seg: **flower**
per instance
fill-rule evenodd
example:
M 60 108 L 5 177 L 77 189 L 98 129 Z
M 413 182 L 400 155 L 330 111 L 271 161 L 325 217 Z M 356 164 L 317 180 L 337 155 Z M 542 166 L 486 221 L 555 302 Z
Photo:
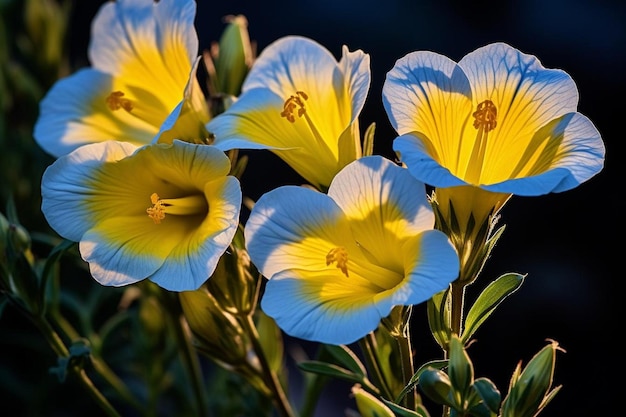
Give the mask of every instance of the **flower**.
M 198 57 L 198 40 L 194 25 L 196 3 L 192 0 L 175 1 L 171 0 L 119 0 L 106 2 L 99 10 L 93 22 L 88 54 L 91 65 L 57 81 L 40 103 L 40 115 L 34 127 L 34 136 L 38 144 L 47 152 L 56 157 L 66 154 L 84 144 L 122 138 L 139 146 L 151 142 L 159 133 L 161 125 L 182 100 L 195 107 L 202 122 L 199 126 L 178 126 L 177 137 L 181 139 L 197 139 L 198 130 L 204 131 L 204 124 L 209 120 L 205 100 L 189 97 L 189 93 L 202 94 L 196 79 L 194 62 Z
M 525 54 L 504 43 L 493 43 L 471 52 L 457 63 L 444 56 L 428 51 L 412 52 L 397 61 L 392 70 L 388 72 L 383 88 L 384 107 L 393 126 L 400 136 L 393 141 L 393 149 L 415 178 L 435 187 L 435 204 L 441 218 L 468 248 L 459 251 L 462 259 L 469 259 L 472 245 L 477 250 L 483 246 L 471 242 L 485 240 L 485 231 L 511 195 L 534 196 L 571 189 L 597 174 L 603 168 L 605 149 L 600 134 L 588 118 L 577 112 L 578 92 L 573 79 L 562 70 L 544 68 L 536 57 Z
M 255 61 L 242 87 L 242 93 L 234 104 L 207 123 L 207 130 L 216 136 L 213 145 L 223 150 L 239 149 L 269 149 L 279 156 L 306 180 L 319 189 L 327 188 L 335 174 L 350 162 L 362 156 L 358 119 L 366 98 L 370 82 L 369 56 L 360 50 L 349 52 L 347 46 L 343 47 L 341 60 L 337 62 L 330 52 L 313 40 L 298 36 L 287 36 L 276 41 L 265 48 Z
M 298 338 L 333 344 L 348 344 L 364 336 L 376 328 L 381 319 L 389 315 L 394 306 L 419 304 L 445 288 L 458 275 L 459 263 L 455 250 L 444 233 L 433 229 L 434 216 L 425 194 L 424 184 L 413 178 L 406 170 L 379 156 L 369 156 L 352 162 L 336 175 L 326 194 L 305 187 L 283 186 L 264 194 L 253 207 L 245 228 L 246 245 L 253 263 L 268 280 L 260 307 L 287 333 Z
M 112 286 L 127 285 L 147 278 L 166 289 L 174 291 L 195 290 L 213 273 L 220 258 L 230 243 L 237 229 L 241 202 L 241 192 L 238 179 L 228 175 L 230 162 L 223 152 L 208 145 L 197 145 L 175 140 L 172 144 L 155 144 L 138 147 L 126 142 L 109 141 L 84 146 L 58 159 L 45 170 L 42 180 L 42 210 L 51 227 L 64 238 L 78 242 L 82 258 L 89 263 L 90 272 L 100 284 Z

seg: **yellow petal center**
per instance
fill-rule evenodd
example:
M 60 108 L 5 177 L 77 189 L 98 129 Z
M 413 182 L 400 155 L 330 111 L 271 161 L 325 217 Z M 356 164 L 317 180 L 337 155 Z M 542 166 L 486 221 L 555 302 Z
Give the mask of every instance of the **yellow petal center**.
M 326 264 L 327 266 L 331 264 L 336 262 L 336 267 L 339 268 L 348 278 L 348 270 L 347 266 L 348 258 L 348 254 L 347 250 L 343 247 L 337 247 L 330 250 L 326 257 Z
M 466 181 L 473 184 L 478 185 L 479 183 L 484 161 L 488 137 L 488 132 L 492 131 L 497 126 L 497 109 L 494 103 L 490 100 L 486 100 L 478 104 L 476 111 L 472 115 L 475 119 L 473 125 L 477 130 L 477 134 L 467 168 L 465 176 Z
M 195 215 L 207 213 L 208 208 L 208 204 L 204 195 L 198 194 L 178 198 L 168 199 L 161 199 L 157 193 L 153 193 L 150 197 L 152 206 L 146 209 L 148 216 L 153 219 L 155 224 L 160 224 L 162 220 L 164 220 L 166 214 L 175 215 Z

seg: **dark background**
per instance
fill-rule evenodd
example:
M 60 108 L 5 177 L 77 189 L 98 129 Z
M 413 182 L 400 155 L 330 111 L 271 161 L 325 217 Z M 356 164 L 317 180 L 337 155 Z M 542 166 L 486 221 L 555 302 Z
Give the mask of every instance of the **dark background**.
M 391 144 L 395 135 L 384 113 L 381 98 L 383 80 L 397 59 L 414 50 L 432 50 L 457 61 L 476 48 L 501 40 L 526 53 L 536 55 L 546 67 L 563 69 L 571 75 L 580 90 L 579 111 L 591 119 L 603 137 L 607 152 L 604 170 L 589 181 L 568 192 L 537 197 L 513 197 L 503 209 L 500 224 L 507 227 L 481 277 L 468 291 L 470 301 L 486 283 L 507 272 L 528 274 L 523 287 L 506 301 L 475 335 L 476 341 L 467 351 L 474 362 L 476 377 L 488 377 L 506 394 L 510 377 L 519 360 L 526 364 L 546 343 L 546 339 L 555 339 L 566 352 L 557 354 L 555 384 L 565 386 L 541 416 L 604 416 L 620 414 L 622 393 L 620 345 L 622 310 L 618 308 L 622 260 L 625 206 L 618 157 L 623 150 L 624 98 L 626 91 L 626 2 L 584 0 L 473 2 L 386 0 L 341 1 L 337 0 L 263 2 L 199 0 L 196 24 L 202 50 L 220 38 L 223 28 L 222 15 L 243 13 L 249 21 L 249 32 L 259 51 L 279 37 L 292 34 L 307 36 L 323 44 L 339 59 L 343 44 L 370 54 L 372 79 L 368 100 L 360 118 L 362 128 L 376 122 L 376 153 L 392 157 Z M 301 181 L 284 163 L 267 152 L 253 152 L 243 181 L 244 193 L 253 199 L 279 185 Z M 69 49 L 75 66 L 85 65 L 89 26 L 100 2 L 75 2 Z M 416 308 L 414 342 L 418 363 L 438 358 L 439 352 L 426 328 L 423 305 Z M 325 393 L 319 416 L 340 416 L 346 404 L 350 405 L 349 385 L 341 384 Z M 301 342 L 289 339 L 297 347 Z

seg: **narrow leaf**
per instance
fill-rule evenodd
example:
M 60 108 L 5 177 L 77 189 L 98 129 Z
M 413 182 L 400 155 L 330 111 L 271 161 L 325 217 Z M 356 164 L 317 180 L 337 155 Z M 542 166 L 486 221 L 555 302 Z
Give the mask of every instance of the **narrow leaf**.
M 462 336 L 462 341 L 465 345 L 471 337 L 485 320 L 489 317 L 500 303 L 507 297 L 518 289 L 522 285 L 525 275 L 514 273 L 509 273 L 499 277 L 485 288 L 479 296 L 468 312 L 465 324 L 465 330 Z

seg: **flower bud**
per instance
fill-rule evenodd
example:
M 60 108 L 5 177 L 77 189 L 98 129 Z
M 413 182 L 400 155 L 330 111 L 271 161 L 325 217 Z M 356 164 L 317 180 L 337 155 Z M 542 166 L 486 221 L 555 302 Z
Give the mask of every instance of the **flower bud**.
M 26 30 L 32 45 L 32 55 L 38 62 L 44 71 L 49 70 L 57 71 L 60 66 L 64 51 L 63 50 L 64 41 L 67 25 L 68 10 L 63 8 L 57 1 L 51 0 L 27 0 L 25 4 L 24 15 Z
M 518 366 L 512 378 L 509 392 L 502 405 L 502 417 L 507 417 L 511 416 L 520 417 L 532 417 L 537 415 L 549 402 L 556 394 L 560 390 L 561 386 L 552 389 L 556 351 L 557 349 L 562 350 L 555 341 L 551 341 L 551 343 L 545 347 L 534 356 L 520 375 L 521 364 Z
M 247 28 L 248 24 L 247 20 L 243 15 L 231 16 L 225 16 L 225 20 L 228 25 L 221 36 L 219 44 L 219 49 L 215 58 L 215 66 L 219 84 L 218 88 L 220 93 L 229 94 L 235 96 L 239 95 L 241 91 L 241 87 L 254 59 L 253 49 L 251 45 Z
M 219 304 L 204 285 L 197 290 L 180 292 L 179 297 L 184 315 L 194 336 L 196 346 L 199 351 L 220 363 L 235 366 L 246 362 L 246 356 L 249 349 L 248 344 L 244 336 L 244 332 L 235 317 L 223 310 Z
M 222 309 L 233 315 L 246 315 L 251 313 L 255 309 L 256 305 L 258 281 L 255 277 L 256 273 L 251 263 L 247 252 L 244 248 L 242 230 L 240 226 L 230 247 L 222 256 L 214 273 L 206 284 L 208 290 Z

